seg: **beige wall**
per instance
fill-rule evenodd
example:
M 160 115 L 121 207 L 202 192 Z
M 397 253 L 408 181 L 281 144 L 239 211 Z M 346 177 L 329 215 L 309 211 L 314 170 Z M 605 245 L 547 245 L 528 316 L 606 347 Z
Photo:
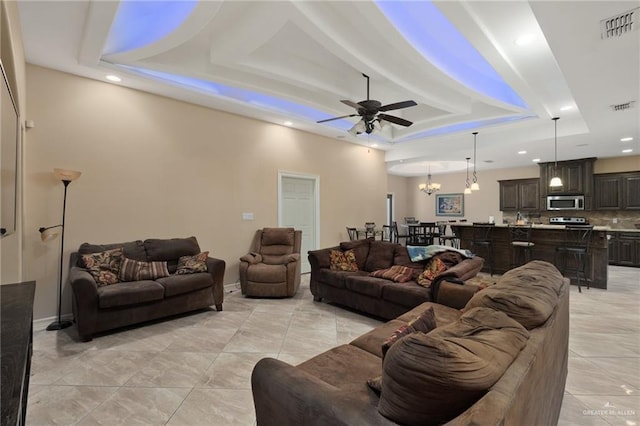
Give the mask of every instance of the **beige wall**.
M 408 216 L 413 210 L 412 199 L 409 195 L 410 189 L 408 185 L 408 179 L 404 177 L 389 175 L 388 178 L 388 193 L 393 194 L 393 219 L 399 223 L 404 223 L 404 217 Z
M 238 276 L 238 258 L 246 253 L 256 228 L 277 225 L 277 171 L 284 171 L 316 175 L 320 178 L 320 230 L 319 247 L 329 246 L 347 238 L 345 227 L 349 223 L 362 224 L 367 220 L 384 223 L 387 181 L 383 152 L 262 122 L 43 68 L 29 65 L 27 69 L 29 120 L 35 120 L 36 127 L 28 131 L 25 198 L 25 276 L 38 282 L 35 309 L 35 319 L 55 315 L 59 241 L 41 243 L 37 228 L 61 223 L 63 185 L 52 176 L 52 168 L 59 167 L 82 171 L 82 177 L 70 185 L 68 191 L 65 242 L 65 274 L 68 254 L 84 242 L 107 243 L 137 239 L 197 236 L 202 249 L 227 262 L 226 283 L 235 282 Z M 70 312 L 70 289 L 64 287 L 63 312 Z M 254 212 L 255 221 L 241 221 L 242 212 Z
M 636 155 L 630 156 L 598 159 L 594 164 L 594 174 L 609 173 L 614 173 L 630 171 L 636 171 L 640 170 L 640 155 Z
M 7 74 L 12 91 L 18 105 L 21 118 L 25 117 L 26 105 L 26 84 L 24 51 L 17 7 L 17 2 L 13 1 L 8 2 L 2 1 L 0 5 L 0 58 Z M 19 282 L 23 279 L 22 272 L 23 210 L 22 206 L 23 164 L 22 148 L 23 140 L 18 148 L 18 165 L 16 227 L 16 232 L 1 239 L 0 244 L 0 284 L 5 284 Z M 24 135 L 24 124 L 20 130 Z

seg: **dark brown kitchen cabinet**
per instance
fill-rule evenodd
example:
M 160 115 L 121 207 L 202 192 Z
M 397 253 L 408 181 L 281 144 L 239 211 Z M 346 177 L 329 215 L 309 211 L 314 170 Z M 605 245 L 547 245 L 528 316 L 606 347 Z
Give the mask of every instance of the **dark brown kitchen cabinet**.
M 591 210 L 593 202 L 593 165 L 596 159 L 595 157 L 575 160 L 563 161 L 558 162 L 556 167 L 555 162 L 543 163 L 539 163 L 540 169 L 540 198 L 545 203 L 547 195 L 558 195 L 562 194 L 581 195 L 585 195 L 585 210 Z M 563 184 L 561 187 L 550 187 L 549 184 L 551 178 L 556 176 L 560 177 Z
M 500 191 L 500 211 L 538 211 L 540 206 L 539 179 L 535 178 L 525 179 L 505 180 L 499 181 Z
M 640 210 L 640 172 L 628 172 L 624 173 L 617 173 L 599 174 L 594 176 L 594 209 L 599 210 Z
M 610 231 L 609 248 L 609 264 L 625 266 L 640 267 L 640 232 L 622 232 Z

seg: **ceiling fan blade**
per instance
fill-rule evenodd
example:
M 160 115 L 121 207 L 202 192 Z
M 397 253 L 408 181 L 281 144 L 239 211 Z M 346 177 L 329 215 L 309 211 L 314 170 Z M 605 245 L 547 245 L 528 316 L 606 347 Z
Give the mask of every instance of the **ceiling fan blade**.
M 341 100 L 342 103 L 354 108 L 357 110 L 361 108 L 361 105 L 358 104 L 352 101 L 348 100 Z
M 359 115 L 357 114 L 349 114 L 351 115 L 347 115 L 336 117 L 331 118 L 318 121 L 316 122 L 318 123 L 322 123 L 335 120 L 352 117 L 357 116 Z
M 414 102 L 416 101 L 410 100 L 407 101 L 399 102 L 382 106 L 383 107 L 380 107 L 379 111 L 387 111 L 400 109 L 418 105 Z
M 411 121 L 405 120 L 405 119 L 393 116 L 384 114 L 379 114 L 378 117 L 380 119 L 396 124 L 407 127 L 412 125 L 413 124 Z

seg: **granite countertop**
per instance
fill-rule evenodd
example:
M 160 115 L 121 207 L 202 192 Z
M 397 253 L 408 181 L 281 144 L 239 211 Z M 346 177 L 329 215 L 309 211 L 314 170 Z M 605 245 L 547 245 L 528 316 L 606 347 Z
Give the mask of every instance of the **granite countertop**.
M 537 224 L 533 224 L 531 228 L 536 229 L 559 230 L 565 229 L 565 225 L 538 224 Z M 640 232 L 640 230 L 634 229 L 612 229 L 608 226 L 594 226 L 593 229 L 595 231 L 605 231 L 628 232 Z M 459 226 L 473 226 L 472 222 L 462 222 L 458 223 L 451 223 L 448 225 Z M 508 227 L 508 224 L 495 224 L 495 227 L 506 228 Z

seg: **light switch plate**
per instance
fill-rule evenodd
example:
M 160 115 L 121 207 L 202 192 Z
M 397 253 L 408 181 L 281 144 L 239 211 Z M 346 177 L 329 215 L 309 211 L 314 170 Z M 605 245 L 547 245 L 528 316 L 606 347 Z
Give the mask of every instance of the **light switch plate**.
M 245 212 L 243 213 L 242 214 L 242 219 L 246 221 L 254 220 L 254 213 L 250 212 Z

